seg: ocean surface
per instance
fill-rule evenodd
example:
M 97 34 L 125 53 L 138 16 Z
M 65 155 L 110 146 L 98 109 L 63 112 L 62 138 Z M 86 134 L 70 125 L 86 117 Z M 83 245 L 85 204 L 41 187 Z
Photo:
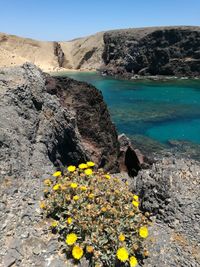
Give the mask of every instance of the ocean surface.
M 119 80 L 107 77 L 103 77 L 95 73 L 67 72 L 69 73 L 59 73 L 59 75 L 70 77 L 80 81 L 84 81 L 92 84 L 101 91 L 110 111 L 113 122 L 116 124 L 118 132 L 127 134 L 133 141 L 142 143 L 147 142 L 152 149 L 164 146 L 190 144 L 194 147 L 200 143 L 200 80 L 185 80 L 155 81 L 143 80 L 145 81 L 131 81 Z

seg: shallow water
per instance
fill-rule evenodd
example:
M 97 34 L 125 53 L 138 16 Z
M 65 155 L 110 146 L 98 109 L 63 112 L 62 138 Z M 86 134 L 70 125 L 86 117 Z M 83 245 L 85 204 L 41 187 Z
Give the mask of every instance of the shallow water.
M 142 81 L 129 81 L 119 80 L 101 76 L 95 73 L 87 73 L 71 72 L 69 73 L 64 73 L 61 75 L 70 77 L 80 81 L 85 81 L 92 84 L 100 90 L 102 91 L 105 100 L 109 108 L 113 120 L 117 127 L 119 133 L 123 132 L 130 136 L 140 135 L 167 145 L 170 140 L 187 141 L 200 144 L 200 80 L 176 80 L 164 82 L 156 81 L 150 81 L 146 80 Z

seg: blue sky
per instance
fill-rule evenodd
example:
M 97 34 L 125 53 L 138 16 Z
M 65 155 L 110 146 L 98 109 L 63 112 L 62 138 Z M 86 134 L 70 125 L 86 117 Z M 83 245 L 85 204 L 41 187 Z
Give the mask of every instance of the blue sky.
M 100 31 L 112 29 L 136 27 L 175 25 L 195 25 L 200 26 L 200 0 L 92 0 L 5 0 L 0 0 L 0 32 L 4 32 L 21 36 L 42 40 L 67 40 L 91 34 Z

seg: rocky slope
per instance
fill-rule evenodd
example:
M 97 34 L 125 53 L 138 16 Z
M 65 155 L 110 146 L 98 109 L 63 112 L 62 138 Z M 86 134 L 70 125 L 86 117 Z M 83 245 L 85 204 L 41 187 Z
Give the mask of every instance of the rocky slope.
M 131 78 L 135 75 L 150 76 L 160 75 L 175 76 L 200 76 L 200 27 L 153 27 L 151 28 L 145 28 L 118 30 L 98 33 L 90 36 L 69 41 L 55 42 L 43 42 L 0 33 L 0 66 L 6 66 L 19 65 L 26 62 L 31 62 L 35 64 L 45 71 L 68 70 L 95 70 L 99 69 L 105 74 L 124 77 L 125 78 Z
M 155 164 L 149 170 L 142 170 L 132 183 L 132 187 L 135 192 L 139 193 L 142 199 L 141 203 L 141 207 L 144 211 L 148 211 L 154 215 L 154 222 L 151 229 L 152 238 L 149 247 L 150 256 L 145 262 L 145 266 L 180 267 L 190 266 L 195 267 L 200 266 L 200 181 L 199 177 L 200 171 L 200 166 L 199 162 L 177 155 L 168 154 L 162 159 L 157 159 Z
M 104 44 L 105 44 L 103 56 L 104 62 L 106 66 L 104 69 L 107 74 L 121 76 L 126 78 L 130 78 L 136 74 L 141 75 L 150 75 L 187 76 L 200 76 L 200 27 L 157 27 L 155 28 L 146 28 L 122 30 L 111 31 L 104 34 Z
M 29 62 L 33 63 L 39 67 L 43 70 L 49 72 L 51 71 L 71 69 L 74 70 L 79 69 L 90 70 L 94 70 L 99 67 L 102 63 L 103 43 L 103 33 L 98 33 L 89 37 L 81 38 L 66 42 L 49 42 L 37 41 L 32 39 L 19 37 L 17 36 L 0 33 L 0 67 L 18 66 L 24 63 Z
M 8 69 L 1 69 L 0 74 L 0 90 L 1 102 L 0 106 L 1 114 L 0 125 L 1 163 L 0 167 L 1 175 L 5 175 L 17 177 L 18 175 L 29 176 L 35 176 L 44 174 L 55 166 L 61 167 L 67 164 L 73 164 L 90 159 L 99 164 L 99 166 L 115 172 L 119 170 L 118 165 L 119 144 L 117 138 L 115 127 L 112 123 L 101 93 L 94 87 L 85 83 L 77 82 L 68 78 L 54 78 L 44 74 L 32 64 L 26 64 L 21 67 Z

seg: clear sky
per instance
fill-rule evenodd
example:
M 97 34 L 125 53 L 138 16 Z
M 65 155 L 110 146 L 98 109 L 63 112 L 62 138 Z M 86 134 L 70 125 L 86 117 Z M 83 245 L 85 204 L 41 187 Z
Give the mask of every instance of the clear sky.
M 136 27 L 156 26 L 175 25 L 193 25 L 200 26 L 200 0 L 0 0 L 0 32 L 19 35 L 19 36 L 28 37 L 41 40 L 67 40 L 91 34 L 100 31 L 112 29 Z

